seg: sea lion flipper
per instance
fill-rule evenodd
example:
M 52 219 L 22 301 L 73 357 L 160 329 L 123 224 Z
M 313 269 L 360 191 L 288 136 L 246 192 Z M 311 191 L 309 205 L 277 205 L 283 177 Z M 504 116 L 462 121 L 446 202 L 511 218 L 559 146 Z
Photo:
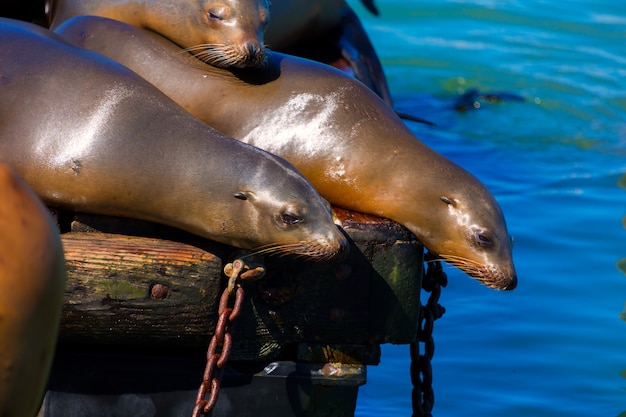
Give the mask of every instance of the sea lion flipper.
M 436 126 L 436 123 L 430 121 L 426 119 L 406 113 L 398 111 L 396 111 L 396 113 L 401 119 L 410 121 L 423 124 L 430 126 Z
M 346 7 L 341 22 L 341 30 L 338 43 L 342 57 L 347 61 L 354 72 L 356 78 L 375 92 L 386 102 L 390 105 L 392 104 L 392 99 L 382 65 L 374 48 L 357 15 L 350 7 Z
M 362 3 L 367 10 L 371 12 L 373 15 L 378 16 L 380 15 L 379 11 L 375 4 L 373 0 L 362 0 Z

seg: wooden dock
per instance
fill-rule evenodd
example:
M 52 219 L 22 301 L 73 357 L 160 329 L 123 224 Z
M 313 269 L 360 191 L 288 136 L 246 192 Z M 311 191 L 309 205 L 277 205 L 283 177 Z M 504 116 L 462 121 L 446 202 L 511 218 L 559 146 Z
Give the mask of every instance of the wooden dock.
M 223 267 L 240 254 L 238 250 L 163 226 L 117 218 L 56 212 L 69 271 L 57 353 L 42 414 L 46 417 L 101 416 L 119 415 L 190 416 L 206 360 L 205 352 L 216 325 L 218 302 L 227 281 Z M 366 366 L 379 364 L 381 343 L 409 344 L 417 339 L 424 248 L 406 229 L 388 220 L 335 209 L 336 214 L 351 242 L 350 252 L 344 259 L 320 263 L 289 257 L 266 257 L 252 260 L 265 268 L 264 278 L 243 284 L 246 294 L 241 314 L 232 330 L 233 349 L 213 416 L 353 416 L 358 387 L 366 382 Z

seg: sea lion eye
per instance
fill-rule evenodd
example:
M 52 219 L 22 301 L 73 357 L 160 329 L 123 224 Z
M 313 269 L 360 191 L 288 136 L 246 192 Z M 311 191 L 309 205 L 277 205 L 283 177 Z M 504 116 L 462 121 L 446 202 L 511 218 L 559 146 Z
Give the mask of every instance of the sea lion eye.
M 286 224 L 289 225 L 293 225 L 298 223 L 302 221 L 303 220 L 302 218 L 290 213 L 286 212 L 280 215 L 281 221 Z
M 210 20 L 221 21 L 227 19 L 228 15 L 227 10 L 225 7 L 214 7 L 216 6 L 212 7 L 208 10 L 208 16 Z
M 242 192 L 238 192 L 234 194 L 234 197 L 241 200 L 247 200 L 247 196 Z
M 440 196 L 440 200 L 449 205 L 455 205 L 455 201 L 445 196 Z
M 477 236 L 477 242 L 479 246 L 491 246 L 493 245 L 493 241 L 487 236 L 481 233 L 477 233 L 476 238 Z

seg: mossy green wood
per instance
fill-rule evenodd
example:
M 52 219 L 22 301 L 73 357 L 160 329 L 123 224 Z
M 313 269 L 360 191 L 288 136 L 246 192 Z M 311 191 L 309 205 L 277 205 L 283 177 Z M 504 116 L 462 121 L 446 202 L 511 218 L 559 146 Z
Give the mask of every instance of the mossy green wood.
M 206 347 L 216 324 L 218 300 L 225 284 L 223 268 L 237 253 L 236 249 L 215 244 L 178 231 L 147 223 L 93 216 L 73 216 L 66 226 L 60 221 L 68 269 L 68 282 L 59 341 L 71 344 L 90 344 L 145 345 Z M 409 343 L 416 340 L 424 248 L 404 228 L 387 220 L 335 210 L 351 242 L 351 250 L 346 258 L 329 262 L 314 262 L 288 257 L 266 257 L 260 260 L 268 272 L 261 280 L 245 283 L 246 297 L 241 315 L 233 329 L 234 345 L 233 360 L 271 359 L 280 356 L 289 345 L 312 346 L 343 346 L 334 353 L 360 351 L 354 346 L 375 346 L 382 343 Z M 362 354 L 349 354 L 356 362 L 375 364 L 379 357 L 366 348 Z

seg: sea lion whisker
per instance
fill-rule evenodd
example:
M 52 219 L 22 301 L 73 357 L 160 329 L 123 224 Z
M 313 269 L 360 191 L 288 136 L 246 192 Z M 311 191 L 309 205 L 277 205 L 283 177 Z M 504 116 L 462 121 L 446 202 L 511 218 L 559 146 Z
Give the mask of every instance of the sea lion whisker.
M 465 257 L 454 255 L 441 255 L 441 259 L 445 261 L 453 264 L 456 263 L 460 263 L 470 265 L 476 265 L 483 268 L 483 264 L 480 263 L 471 259 Z
M 185 48 L 183 48 L 178 52 L 180 53 L 189 52 L 187 53 L 192 53 L 195 51 L 199 50 L 201 51 L 209 49 L 213 49 L 222 48 L 226 46 L 226 44 L 222 43 L 220 44 L 200 44 Z
M 441 257 L 436 257 L 438 258 L 429 259 L 424 261 L 424 263 L 429 264 L 438 262 L 445 261 L 445 259 Z
M 285 244 L 277 244 L 273 243 L 262 246 L 254 250 L 250 255 L 271 254 L 278 252 L 281 253 L 287 253 L 290 248 L 294 248 L 303 246 L 307 243 L 303 242 L 297 242 L 299 243 Z
M 193 56 L 199 59 L 204 60 L 204 58 L 208 56 L 209 57 L 214 55 L 217 56 L 222 55 L 213 49 L 200 49 L 202 50 L 190 52 Z
M 249 253 L 248 256 L 253 256 L 262 255 L 274 252 L 276 247 L 275 245 L 268 245 L 256 249 Z
M 515 287 L 515 283 L 511 284 L 511 281 L 500 269 L 490 265 L 485 265 L 464 257 L 452 255 L 445 255 L 441 257 L 451 265 L 457 267 L 483 284 L 491 288 L 509 290 Z
M 233 44 L 219 43 L 212 44 L 200 44 L 185 48 L 177 53 L 183 52 L 192 54 L 196 58 L 207 64 L 220 67 L 240 66 L 241 63 L 250 62 L 254 66 L 259 67 L 266 64 L 267 58 L 265 53 L 259 53 L 254 55 L 253 60 L 246 54 L 242 54 L 242 50 Z M 259 50 L 264 52 L 264 45 Z
M 200 60 L 211 65 L 220 66 L 229 66 L 238 62 L 237 57 L 236 51 L 228 49 L 222 50 L 210 49 L 206 49 L 193 55 Z
M 214 46 L 208 46 L 188 51 L 191 54 L 197 58 L 202 60 L 206 62 L 205 57 L 213 57 L 218 58 L 226 55 L 227 53 L 225 46 L 212 45 Z
M 248 63 L 256 67 L 261 67 L 267 65 L 267 55 L 262 46 L 257 52 L 252 55 L 246 53 L 242 53 L 242 49 L 233 44 L 204 44 L 184 49 L 198 59 L 208 64 L 219 67 L 241 66 L 242 63 Z
M 443 259 L 433 260 L 425 261 L 426 264 L 431 263 L 437 261 L 444 261 L 444 264 L 441 265 L 442 270 L 451 270 L 457 268 L 462 270 L 470 275 L 475 272 L 470 273 L 470 271 L 477 271 L 474 273 L 478 273 L 478 268 L 474 267 L 474 269 L 467 264 L 459 261 L 454 262 L 450 261 L 447 261 Z
M 442 255 L 442 259 L 451 265 L 459 268 L 467 273 L 472 276 L 476 277 L 476 275 L 482 275 L 486 272 L 492 269 L 480 263 L 470 259 L 463 257 L 451 255 Z
M 320 260 L 328 260 L 333 258 L 337 251 L 335 250 L 326 250 L 328 246 L 319 242 L 302 241 L 301 242 L 286 244 L 271 244 L 255 249 L 252 253 L 248 254 L 251 256 L 265 254 L 283 256 L 294 256 L 300 258 L 306 258 Z

